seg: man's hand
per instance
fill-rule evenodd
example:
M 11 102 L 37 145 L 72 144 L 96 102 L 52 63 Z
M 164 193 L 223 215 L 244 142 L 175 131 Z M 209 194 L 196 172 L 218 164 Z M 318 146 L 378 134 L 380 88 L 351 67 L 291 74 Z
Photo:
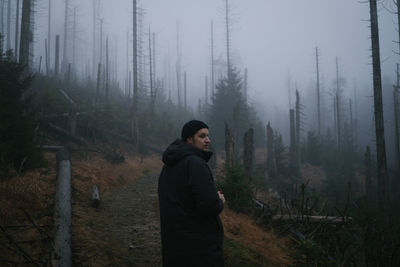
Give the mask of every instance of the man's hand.
M 218 197 L 222 200 L 223 204 L 225 204 L 225 200 L 224 193 L 223 195 L 221 190 L 218 190 Z

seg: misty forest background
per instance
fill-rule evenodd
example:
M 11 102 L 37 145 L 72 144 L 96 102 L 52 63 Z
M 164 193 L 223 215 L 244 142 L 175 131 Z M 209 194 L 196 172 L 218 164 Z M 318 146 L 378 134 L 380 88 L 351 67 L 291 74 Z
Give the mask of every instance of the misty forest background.
M 295 236 L 293 258 L 296 264 L 352 264 L 356 266 L 394 266 L 400 262 L 400 216 L 398 211 L 400 182 L 399 95 L 400 31 L 400 1 L 367 1 L 356 5 L 368 6 L 364 23 L 370 36 L 364 40 L 368 47 L 370 76 L 360 81 L 348 75 L 345 69 L 347 58 L 332 56 L 332 74 L 321 67 L 321 60 L 327 62 L 324 47 L 312 46 L 306 53 L 313 68 L 302 85 L 287 71 L 283 86 L 271 88 L 255 88 L 251 86 L 253 74 L 243 64 L 235 45 L 235 32 L 240 24 L 240 9 L 227 0 L 220 1 L 219 18 L 201 26 L 208 29 L 206 67 L 197 73 L 187 73 L 183 48 L 186 36 L 181 30 L 182 24 L 169 17 L 175 24 L 170 45 L 161 42 L 148 20 L 145 1 L 131 1 L 124 7 L 130 19 L 124 40 L 113 37 L 113 32 L 104 29 L 115 21 L 104 17 L 104 7 L 101 0 L 90 1 L 89 9 L 83 13 L 80 1 L 22 0 L 0 0 L 0 180 L 12 179 L 13 173 L 21 173 L 41 166 L 44 161 L 40 147 L 47 144 L 49 136 L 58 136 L 80 145 L 106 142 L 109 135 L 134 145 L 135 153 L 146 156 L 156 147 L 163 148 L 180 135 L 181 126 L 189 119 L 204 120 L 210 127 L 212 150 L 217 153 L 210 165 L 215 168 L 221 159 L 225 167 L 217 181 L 224 191 L 232 209 L 238 212 L 250 213 L 253 200 L 263 193 L 268 211 L 265 221 L 278 214 L 296 214 L 301 222 L 287 230 Z M 380 53 L 379 18 L 391 16 L 395 33 L 392 37 L 391 66 L 382 71 Z M 326 176 L 315 184 L 304 170 L 312 166 L 322 171 Z M 335 227 L 323 221 L 324 216 L 340 218 L 341 223 Z M 321 222 L 316 225 L 306 221 L 307 216 L 320 216 Z M 286 100 L 273 100 L 277 91 Z M 200 77 L 194 82 L 188 77 Z M 216 27 L 223 29 L 216 35 Z M 264 62 L 273 66 L 275 62 Z

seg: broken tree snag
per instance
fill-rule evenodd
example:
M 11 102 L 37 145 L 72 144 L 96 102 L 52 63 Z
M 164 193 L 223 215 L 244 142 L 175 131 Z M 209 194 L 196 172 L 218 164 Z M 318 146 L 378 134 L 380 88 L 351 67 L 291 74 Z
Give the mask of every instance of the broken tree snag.
M 249 130 L 245 132 L 244 137 L 244 145 L 243 162 L 244 168 L 249 180 L 251 180 L 252 170 L 253 170 L 254 158 L 254 130 L 255 129 L 251 128 Z
M 96 184 L 95 183 L 92 187 L 92 206 L 96 208 L 99 206 L 100 202 L 100 196 L 98 188 Z
M 57 160 L 57 177 L 55 199 L 54 222 L 56 231 L 54 241 L 54 253 L 52 259 L 52 266 L 63 266 L 67 267 L 71 266 L 71 168 L 70 155 L 67 149 L 63 148 L 57 152 L 56 156 Z
M 234 164 L 234 139 L 231 133 L 231 130 L 226 122 L 225 123 L 225 148 L 226 158 L 225 163 L 227 168 L 232 168 Z

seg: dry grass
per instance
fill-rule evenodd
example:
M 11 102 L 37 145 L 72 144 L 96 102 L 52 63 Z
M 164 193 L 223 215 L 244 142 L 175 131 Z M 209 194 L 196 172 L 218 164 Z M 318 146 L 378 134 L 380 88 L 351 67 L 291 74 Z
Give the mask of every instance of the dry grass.
M 43 168 L 27 172 L 20 175 L 16 173 L 11 173 L 10 177 L 3 177 L 0 183 L 0 218 L 3 220 L 10 220 L 23 214 L 22 209 L 36 211 L 45 209 L 52 201 L 52 195 L 54 194 L 55 170 L 55 166 L 53 167 L 51 162 L 55 159 L 54 155 L 46 152 L 45 157 L 49 163 L 49 169 Z
M 225 235 L 229 238 L 235 240 L 259 253 L 263 256 L 274 266 L 287 266 L 291 264 L 290 260 L 287 256 L 287 252 L 289 241 L 284 238 L 279 238 L 272 233 L 265 231 L 255 224 L 252 219 L 245 215 L 236 213 L 228 209 L 224 209 L 221 216 L 225 231 Z
M 74 252 L 74 264 L 78 266 L 105 266 L 111 264 L 119 265 L 115 261 L 113 264 L 113 254 L 117 255 L 125 250 L 116 241 L 108 238 L 103 238 L 108 235 L 102 232 L 101 223 L 101 211 L 90 206 L 92 185 L 96 184 L 99 189 L 101 198 L 114 188 L 132 182 L 136 179 L 144 175 L 159 173 L 162 164 L 160 155 L 150 155 L 142 159 L 128 154 L 124 154 L 125 162 L 118 164 L 114 164 L 107 162 L 101 154 L 93 153 L 83 160 L 78 156 L 72 160 L 73 170 L 73 197 L 74 201 L 73 212 L 74 215 L 72 228 L 73 236 L 73 242 L 76 249 Z
M 49 163 L 49 169 L 43 168 L 21 174 L 14 173 L 10 173 L 10 177 L 3 177 L 0 186 L 0 224 L 11 238 L 18 243 L 18 246 L 26 252 L 29 256 L 35 260 L 49 260 L 51 249 L 51 241 L 47 238 L 52 235 L 53 228 L 52 211 L 53 199 L 55 187 L 55 166 L 51 166 L 53 162 L 55 163 L 54 155 L 45 153 L 45 157 Z M 0 255 L 0 265 L 5 264 L 5 260 L 12 262 L 11 265 L 15 265 L 26 261 L 17 248 L 9 239 L 2 230 L 0 233 L 0 242 L 7 246 L 1 246 Z M 35 222 L 45 234 L 39 232 L 37 228 L 31 223 L 30 218 Z

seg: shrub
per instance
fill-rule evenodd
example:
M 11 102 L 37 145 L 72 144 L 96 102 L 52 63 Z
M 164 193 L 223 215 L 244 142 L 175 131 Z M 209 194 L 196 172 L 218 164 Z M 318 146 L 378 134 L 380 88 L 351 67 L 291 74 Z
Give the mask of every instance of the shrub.
M 248 212 L 251 207 L 251 203 L 253 195 L 252 191 L 251 186 L 247 179 L 244 171 L 242 167 L 236 167 L 238 166 L 226 170 L 226 176 L 221 185 L 221 188 L 227 200 L 228 206 L 233 210 L 237 212 Z

